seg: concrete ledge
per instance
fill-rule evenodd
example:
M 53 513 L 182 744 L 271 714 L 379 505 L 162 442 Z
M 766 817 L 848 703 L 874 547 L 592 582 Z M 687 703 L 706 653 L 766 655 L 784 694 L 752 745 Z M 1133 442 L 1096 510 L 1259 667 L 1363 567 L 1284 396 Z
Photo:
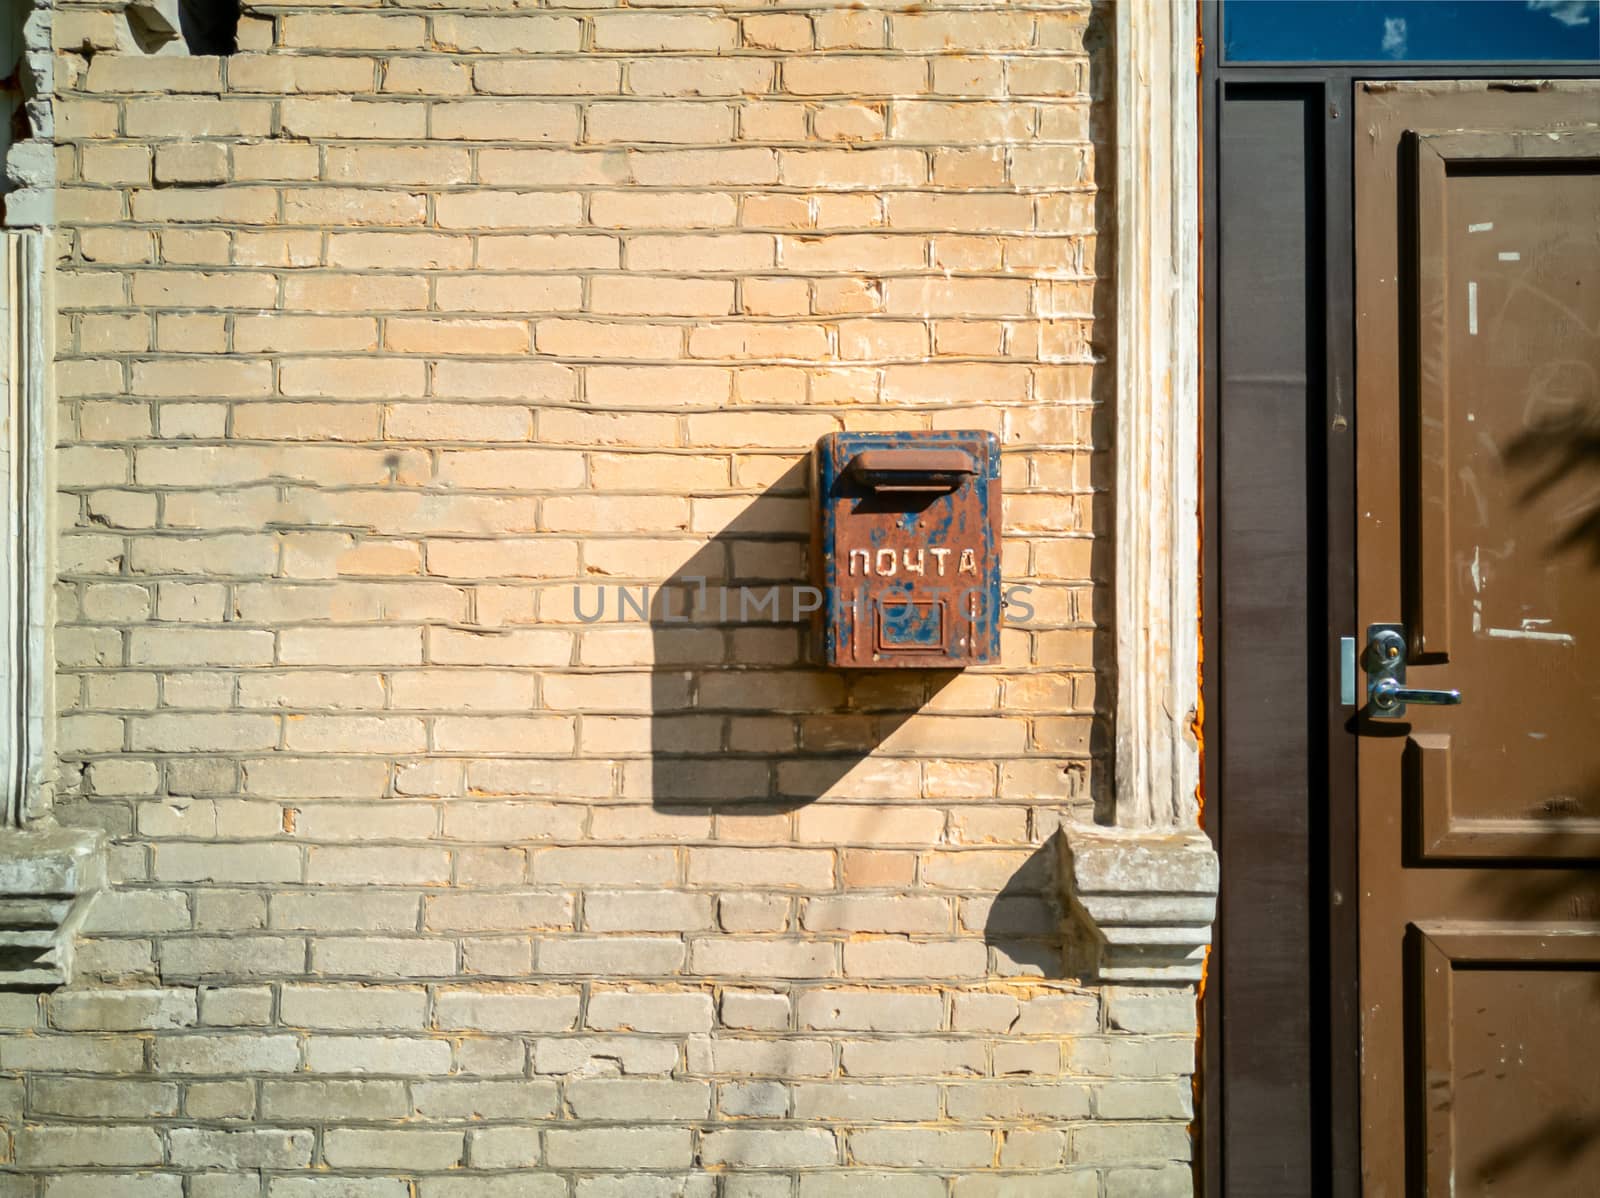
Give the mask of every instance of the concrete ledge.
M 106 885 L 106 857 L 103 835 L 97 831 L 48 827 L 31 830 L 0 830 L 0 989 L 55 987 L 70 981 L 74 936 L 96 894 Z
M 1089 959 L 1081 963 L 1098 981 L 1130 983 L 1191 983 L 1199 981 L 1214 919 L 1218 881 L 1218 860 L 1209 840 L 1201 831 L 1179 832 L 1094 826 L 1064 826 L 1059 841 L 1062 893 L 1073 919 L 1088 933 Z

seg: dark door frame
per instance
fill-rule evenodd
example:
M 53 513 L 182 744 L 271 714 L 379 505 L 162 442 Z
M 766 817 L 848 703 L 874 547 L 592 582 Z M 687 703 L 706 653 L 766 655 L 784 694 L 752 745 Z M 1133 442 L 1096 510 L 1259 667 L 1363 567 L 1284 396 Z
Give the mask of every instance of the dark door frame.
M 1244 1195 L 1360 1197 L 1358 918 L 1355 805 L 1357 739 L 1345 729 L 1351 711 L 1338 703 L 1338 638 L 1355 635 L 1354 249 L 1352 105 L 1356 80 L 1593 78 L 1600 75 L 1594 63 L 1223 64 L 1218 0 L 1202 0 L 1201 104 L 1203 201 L 1204 577 L 1205 825 L 1221 857 L 1221 895 L 1203 1008 L 1198 1150 L 1200 1192 L 1210 1198 Z M 1300 96 L 1309 115 L 1304 161 L 1309 179 L 1258 180 L 1262 189 L 1312 183 L 1321 202 L 1308 208 L 1306 342 L 1304 489 L 1284 499 L 1306 506 L 1306 547 L 1300 580 L 1308 603 L 1302 674 L 1287 681 L 1307 695 L 1305 748 L 1287 762 L 1304 782 L 1303 853 L 1289 906 L 1304 912 L 1299 922 L 1261 914 L 1258 887 L 1242 888 L 1238 877 L 1284 866 L 1282 847 L 1244 827 L 1231 841 L 1226 831 L 1230 795 L 1223 786 L 1231 743 L 1268 740 L 1275 712 L 1230 714 L 1231 726 L 1221 719 L 1229 694 L 1230 638 L 1252 630 L 1223 606 L 1222 565 L 1247 560 L 1252 546 L 1232 527 L 1220 498 L 1228 491 L 1221 431 L 1227 423 L 1229 400 L 1221 394 L 1219 360 L 1226 309 L 1218 232 L 1226 225 L 1219 168 L 1219 118 L 1229 100 L 1270 94 Z M 1304 1166 L 1301 1177 L 1253 1175 L 1249 1152 L 1230 1153 L 1228 1029 L 1269 1025 L 1272 995 L 1226 985 L 1229 936 L 1248 937 L 1253 948 L 1303 953 L 1311 964 L 1305 988 L 1310 1008 L 1305 1042 L 1276 1045 L 1309 1098 L 1309 1116 L 1293 1153 Z M 1261 668 L 1254 662 L 1234 681 L 1234 696 Z M 1255 906 L 1229 899 L 1246 888 Z

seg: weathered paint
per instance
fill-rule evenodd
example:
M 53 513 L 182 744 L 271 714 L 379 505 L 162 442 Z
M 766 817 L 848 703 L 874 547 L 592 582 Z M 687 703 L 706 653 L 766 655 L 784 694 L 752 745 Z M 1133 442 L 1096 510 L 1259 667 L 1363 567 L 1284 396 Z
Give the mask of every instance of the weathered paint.
M 819 613 L 824 661 L 834 667 L 911 668 L 955 668 L 998 660 L 1000 627 L 999 444 L 992 432 L 960 431 L 828 434 L 819 442 L 815 456 L 816 566 L 824 599 Z

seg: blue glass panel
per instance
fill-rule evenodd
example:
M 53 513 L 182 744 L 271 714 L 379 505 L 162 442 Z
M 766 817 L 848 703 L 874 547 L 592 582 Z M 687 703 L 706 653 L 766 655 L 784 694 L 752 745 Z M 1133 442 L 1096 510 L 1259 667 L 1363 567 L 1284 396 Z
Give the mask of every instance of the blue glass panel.
M 1232 62 L 1475 62 L 1600 61 L 1600 0 L 1225 0 L 1223 11 L 1224 60 Z

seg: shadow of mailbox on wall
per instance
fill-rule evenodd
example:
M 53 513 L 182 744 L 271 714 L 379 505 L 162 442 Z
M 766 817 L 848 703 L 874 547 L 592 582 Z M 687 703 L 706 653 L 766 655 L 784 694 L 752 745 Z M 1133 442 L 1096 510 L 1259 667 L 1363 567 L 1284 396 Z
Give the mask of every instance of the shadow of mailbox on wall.
M 867 760 L 879 745 L 955 677 L 957 670 L 842 672 L 822 665 L 812 631 L 821 599 L 809 560 L 812 530 L 806 467 L 801 463 L 756 498 L 650 594 L 649 611 L 653 656 L 649 791 L 655 807 L 665 811 L 708 806 L 747 815 L 793 809 L 830 792 L 851 774 L 850 789 L 889 798 L 916 796 L 915 759 L 886 757 Z

